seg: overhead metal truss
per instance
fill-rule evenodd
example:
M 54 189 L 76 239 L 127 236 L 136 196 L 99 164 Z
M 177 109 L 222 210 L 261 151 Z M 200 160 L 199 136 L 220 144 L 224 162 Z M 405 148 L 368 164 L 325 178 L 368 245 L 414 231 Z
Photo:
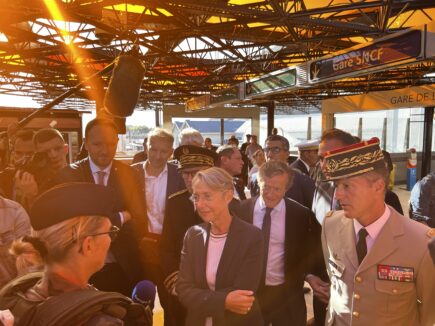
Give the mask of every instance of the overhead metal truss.
M 107 65 L 118 55 L 129 51 L 135 46 L 139 46 L 139 56 L 147 68 L 138 107 L 147 108 L 169 104 L 182 104 L 189 98 L 217 90 L 254 77 L 351 47 L 400 30 L 432 21 L 435 17 L 435 0 L 429 0 L 243 0 L 146 0 L 126 1 L 104 0 L 0 0 L 0 94 L 28 95 L 43 104 Z M 280 93 L 254 102 L 275 101 L 277 108 L 285 112 L 310 112 L 320 109 L 319 101 L 325 98 L 432 83 L 434 78 L 424 76 L 435 70 L 433 62 L 422 63 L 356 78 L 347 79 L 297 90 L 290 93 Z M 100 98 L 110 76 L 91 81 L 76 94 L 75 98 L 63 103 L 62 107 L 77 108 L 89 108 L 95 106 L 89 101 Z

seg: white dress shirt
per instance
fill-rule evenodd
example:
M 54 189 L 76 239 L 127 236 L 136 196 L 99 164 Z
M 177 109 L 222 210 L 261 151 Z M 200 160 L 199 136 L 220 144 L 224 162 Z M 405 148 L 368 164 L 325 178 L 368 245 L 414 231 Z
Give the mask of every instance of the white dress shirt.
M 389 207 L 385 204 L 385 209 L 383 215 L 374 222 L 367 226 L 365 228 L 367 230 L 368 236 L 366 237 L 367 253 L 368 254 L 372 247 L 376 239 L 383 227 L 387 221 L 391 213 Z M 356 239 L 356 244 L 358 241 L 358 233 L 360 229 L 364 228 L 356 219 L 353 219 L 355 235 Z
M 90 168 L 96 185 L 97 184 L 98 184 L 99 175 L 98 174 L 99 171 L 103 171 L 105 172 L 104 179 L 104 186 L 107 186 L 108 180 L 109 178 L 112 165 L 112 161 L 106 168 L 102 169 L 95 164 L 92 160 L 90 156 L 89 159 Z
M 266 269 L 266 278 L 265 283 L 269 286 L 274 286 L 282 284 L 285 282 L 284 270 L 285 248 L 285 226 L 286 208 L 284 199 L 281 200 L 273 209 L 271 213 L 271 226 Z M 266 210 L 266 206 L 262 197 L 260 196 L 256 202 L 254 207 L 253 224 L 260 229 L 262 228 L 263 221 Z
M 148 223 L 148 231 L 157 234 L 161 234 L 162 232 L 166 203 L 167 184 L 168 178 L 168 169 L 166 164 L 162 172 L 157 176 L 152 176 L 147 173 L 146 167 L 149 163 L 147 160 L 143 165 L 145 181 L 145 194 L 147 207 Z

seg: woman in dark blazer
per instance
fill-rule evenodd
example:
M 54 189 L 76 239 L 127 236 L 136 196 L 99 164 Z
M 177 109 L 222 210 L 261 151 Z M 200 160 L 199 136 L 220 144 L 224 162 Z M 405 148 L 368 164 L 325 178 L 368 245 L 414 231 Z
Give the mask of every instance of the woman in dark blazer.
M 192 199 L 198 213 L 205 223 L 191 227 L 186 233 L 182 253 L 179 277 L 176 288 L 180 301 L 188 310 L 186 321 L 186 325 L 193 326 L 206 326 L 259 325 L 263 324 L 260 310 L 255 295 L 263 273 L 263 239 L 261 230 L 237 218 L 233 218 L 229 212 L 228 205 L 233 197 L 233 185 L 231 176 L 222 169 L 214 167 L 197 173 L 192 181 L 193 191 Z

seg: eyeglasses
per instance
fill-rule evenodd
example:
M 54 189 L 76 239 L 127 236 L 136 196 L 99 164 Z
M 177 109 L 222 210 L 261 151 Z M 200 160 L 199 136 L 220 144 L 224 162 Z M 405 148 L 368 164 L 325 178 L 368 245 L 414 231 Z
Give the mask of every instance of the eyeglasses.
M 106 232 L 104 232 L 92 234 L 85 235 L 88 236 L 96 236 L 108 234 L 110 237 L 111 241 L 114 241 L 116 238 L 120 230 L 117 226 L 111 226 L 110 230 Z
M 279 147 L 265 147 L 264 149 L 265 153 L 272 152 L 273 154 L 277 154 L 281 152 L 282 151 L 286 151 L 286 149 Z

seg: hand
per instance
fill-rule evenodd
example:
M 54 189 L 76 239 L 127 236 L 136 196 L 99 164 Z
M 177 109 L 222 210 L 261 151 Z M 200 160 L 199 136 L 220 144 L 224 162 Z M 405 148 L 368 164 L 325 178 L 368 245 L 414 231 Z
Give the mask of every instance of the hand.
M 38 192 L 38 186 L 34 177 L 32 174 L 18 170 L 15 174 L 14 179 L 15 177 L 15 186 L 17 190 L 20 194 L 28 199 L 31 199 L 37 196 Z
M 306 277 L 306 280 L 310 285 L 313 290 L 313 294 L 322 302 L 326 304 L 328 304 L 330 295 L 330 284 L 321 280 L 318 276 L 312 275 L 311 274 Z
M 235 313 L 240 314 L 246 315 L 250 310 L 255 299 L 253 291 L 245 290 L 236 290 L 228 293 L 225 300 L 225 307 L 226 309 Z

